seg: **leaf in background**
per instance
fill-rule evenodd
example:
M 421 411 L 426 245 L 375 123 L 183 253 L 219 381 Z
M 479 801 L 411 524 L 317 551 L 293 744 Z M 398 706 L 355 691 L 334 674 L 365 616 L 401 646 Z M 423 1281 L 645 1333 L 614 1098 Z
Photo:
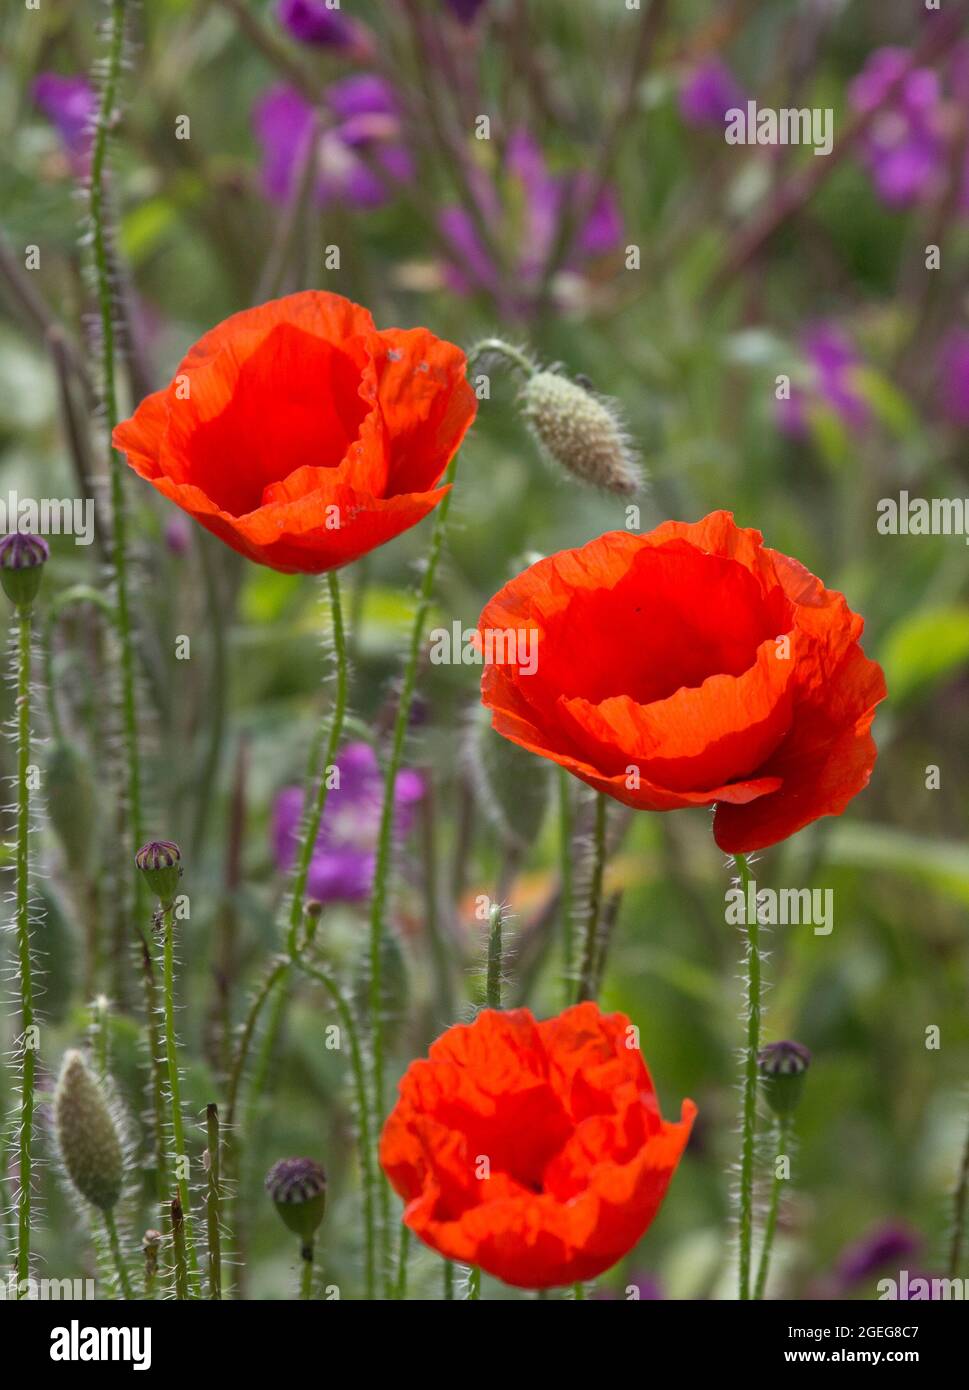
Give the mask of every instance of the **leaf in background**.
M 491 729 L 489 712 L 482 707 L 474 709 L 468 741 L 467 760 L 478 796 L 487 815 L 505 840 L 526 848 L 537 838 L 549 802 L 549 778 L 547 765 Z
M 890 630 L 884 642 L 880 656 L 885 672 L 890 700 L 898 707 L 953 674 L 969 662 L 969 606 L 947 606 L 913 614 L 903 619 Z

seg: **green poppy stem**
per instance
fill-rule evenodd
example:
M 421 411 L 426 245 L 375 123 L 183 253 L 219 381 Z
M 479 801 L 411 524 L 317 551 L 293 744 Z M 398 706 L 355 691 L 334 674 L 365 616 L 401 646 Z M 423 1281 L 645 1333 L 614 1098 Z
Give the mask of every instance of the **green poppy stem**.
M 754 1289 L 754 1300 L 761 1301 L 766 1290 L 773 1244 L 776 1231 L 784 1183 L 787 1180 L 777 1175 L 776 1166 L 772 1187 L 763 1241 Z M 776 1129 L 776 1150 L 775 1161 L 785 1154 L 791 1131 L 790 1117 L 783 1116 L 778 1118 Z
M 742 1137 L 738 1222 L 739 1246 L 739 1300 L 750 1300 L 753 1233 L 753 1210 L 754 1166 L 757 1116 L 758 1060 L 761 1030 L 761 962 L 759 942 L 759 924 L 755 907 L 754 913 L 745 912 L 746 936 L 747 1031 L 743 1070 Z M 747 859 L 742 855 L 736 855 L 735 860 L 746 905 L 751 877 Z

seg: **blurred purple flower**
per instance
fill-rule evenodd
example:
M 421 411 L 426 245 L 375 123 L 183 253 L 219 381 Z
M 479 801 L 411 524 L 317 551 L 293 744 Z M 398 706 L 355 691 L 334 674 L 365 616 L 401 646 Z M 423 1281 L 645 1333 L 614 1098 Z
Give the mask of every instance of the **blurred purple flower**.
M 914 1230 L 900 1222 L 889 1222 L 875 1227 L 843 1250 L 837 1261 L 835 1272 L 840 1288 L 847 1290 L 871 1278 L 880 1271 L 916 1254 L 922 1246 L 922 1239 Z
M 694 67 L 686 76 L 679 93 L 679 109 L 684 120 L 691 125 L 713 124 L 723 126 L 726 112 L 733 107 L 745 107 L 746 97 L 727 65 L 719 58 L 711 58 Z
M 969 328 L 954 328 L 943 343 L 939 358 L 939 406 L 944 418 L 958 427 L 969 428 Z
M 330 48 L 362 58 L 372 56 L 373 48 L 369 31 L 357 21 L 346 17 L 341 11 L 338 4 L 331 6 L 324 0 L 279 0 L 277 14 L 280 22 L 296 40 L 306 44 Z
M 518 226 L 505 230 L 504 243 L 521 248 L 515 270 L 516 287 L 522 291 L 523 306 L 538 285 L 556 242 L 560 219 L 567 203 L 580 204 L 588 197 L 591 177 L 585 170 L 573 175 L 555 175 L 550 172 L 541 149 L 527 132 L 517 131 L 510 136 L 507 147 L 507 172 L 513 182 L 510 204 L 518 210 Z M 494 293 L 499 289 L 499 273 L 478 233 L 474 220 L 464 208 L 450 206 L 441 212 L 438 223 L 454 258 L 446 273 L 450 287 L 461 294 L 482 290 Z M 622 219 L 612 190 L 605 189 L 581 227 L 577 228 L 567 269 L 575 269 L 583 261 L 612 251 L 622 240 Z M 473 178 L 484 216 L 500 238 L 503 209 L 496 189 L 488 178 L 476 170 Z
M 191 543 L 191 532 L 190 523 L 182 512 L 173 512 L 166 522 L 164 532 L 164 540 L 166 548 L 170 554 L 179 558 L 187 554 Z
M 861 363 L 860 357 L 847 335 L 834 325 L 823 323 L 814 326 L 804 334 L 803 349 L 808 364 L 810 380 L 805 388 L 793 382 L 790 399 L 776 401 L 778 427 L 791 437 L 803 439 L 809 434 L 809 408 L 812 403 L 821 404 L 834 412 L 849 430 L 856 432 L 864 430 L 870 419 L 869 405 L 855 383 L 854 376 Z
M 32 91 L 34 102 L 57 128 L 67 153 L 73 173 L 79 177 L 87 173 L 93 139 L 93 124 L 97 109 L 97 95 L 85 77 L 66 77 L 53 72 L 45 72 L 38 75 L 33 84 Z
M 367 899 L 372 887 L 383 792 L 383 779 L 376 755 L 368 743 L 358 742 L 347 745 L 335 763 L 339 771 L 339 787 L 333 786 L 329 792 L 323 820 L 311 861 L 307 890 L 308 896 L 324 903 L 333 901 L 356 902 Z M 300 787 L 288 787 L 277 795 L 273 810 L 272 836 L 276 865 L 280 872 L 288 872 L 295 862 L 304 795 Z M 413 823 L 416 807 L 424 793 L 424 779 L 415 771 L 403 769 L 397 777 L 395 801 L 395 835 L 404 837 Z
M 329 87 L 323 97 L 324 116 L 328 114 L 332 122 L 318 137 L 315 197 L 321 207 L 338 200 L 364 210 L 379 207 L 390 199 L 394 182 L 405 182 L 413 176 L 413 162 L 401 141 L 397 102 L 392 89 L 379 77 L 363 74 L 345 78 Z M 258 102 L 253 114 L 254 130 L 263 150 L 262 182 L 266 197 L 275 202 L 286 201 L 295 195 L 314 126 L 314 109 L 294 87 L 277 83 Z M 387 176 L 384 180 L 361 155 L 364 150 Z
M 445 0 L 447 7 L 460 22 L 466 25 L 472 24 L 478 13 L 483 7 L 485 0 Z
M 888 92 L 911 60 L 907 50 L 888 46 L 874 52 L 849 87 L 849 101 L 855 111 L 863 113 L 879 109 L 862 142 L 863 156 L 879 196 L 892 207 L 905 208 L 931 197 L 945 173 L 946 146 L 942 88 L 938 74 L 931 68 L 917 68 L 908 73 L 890 97 Z

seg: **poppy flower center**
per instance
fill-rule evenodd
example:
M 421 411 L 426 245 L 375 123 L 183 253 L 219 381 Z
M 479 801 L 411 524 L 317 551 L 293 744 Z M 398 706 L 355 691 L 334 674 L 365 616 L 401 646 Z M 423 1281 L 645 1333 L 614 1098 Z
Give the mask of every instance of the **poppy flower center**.
M 361 365 L 350 352 L 288 324 L 279 324 L 239 367 L 223 410 L 194 427 L 189 441 L 190 475 L 184 480 L 194 483 L 224 511 L 238 518 L 262 506 L 266 489 L 305 466 L 337 468 L 357 436 L 370 407 L 360 398 Z M 225 389 L 219 379 L 199 385 L 200 391 Z M 217 373 L 221 364 L 218 358 L 210 370 Z M 231 371 L 227 361 L 222 374 Z
M 788 626 L 784 602 L 765 596 L 756 578 L 735 560 L 709 554 L 677 541 L 668 545 L 643 549 L 615 587 L 576 590 L 567 606 L 547 620 L 537 664 L 542 681 L 565 697 L 580 697 L 597 704 L 613 696 L 626 695 L 643 705 L 666 699 L 682 687 L 695 688 L 716 673 L 739 676 L 755 662 L 758 645 Z

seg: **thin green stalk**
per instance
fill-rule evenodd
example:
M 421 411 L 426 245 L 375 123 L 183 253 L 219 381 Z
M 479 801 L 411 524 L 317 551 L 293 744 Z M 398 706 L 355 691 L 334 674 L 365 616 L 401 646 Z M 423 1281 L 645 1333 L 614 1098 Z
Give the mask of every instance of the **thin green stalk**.
M 30 790 L 29 785 L 30 753 L 30 705 L 32 614 L 29 606 L 18 610 L 17 732 L 16 918 L 21 998 L 21 1037 L 23 1054 L 19 1143 L 19 1177 L 17 1261 L 18 1299 L 23 1296 L 30 1273 L 31 1211 L 32 1195 L 32 1155 L 35 1067 L 34 1030 L 34 1004 L 30 934 L 29 875 Z
M 466 1301 L 479 1301 L 481 1289 L 481 1274 L 480 1269 L 476 1267 L 471 1267 L 468 1272 L 466 1291 Z
M 384 1076 L 382 994 L 382 962 L 389 875 L 392 850 L 396 783 L 401 763 L 415 685 L 421 643 L 443 544 L 453 488 L 449 487 L 437 508 L 431 542 L 418 597 L 407 654 L 384 782 L 383 801 L 376 853 L 373 889 L 371 898 L 369 959 L 370 981 L 369 998 L 374 1131 L 379 1135 L 384 1109 Z M 378 1178 L 380 1201 L 380 1264 L 386 1298 L 390 1296 L 391 1265 L 390 1256 L 390 1192 L 387 1182 Z M 444 483 L 453 484 L 457 460 L 455 456 L 448 469 Z
M 302 1262 L 300 1284 L 300 1300 L 312 1300 L 313 1292 L 314 1246 L 312 1242 L 307 1242 L 301 1246 L 300 1256 Z
M 208 1273 L 209 1299 L 222 1300 L 221 1245 L 221 1139 L 218 1106 L 211 1102 L 207 1107 L 207 1160 L 208 1172 L 207 1195 L 207 1236 L 209 1263 Z
M 525 354 L 500 338 L 490 337 L 479 341 L 468 352 L 467 365 L 469 370 L 480 357 L 491 355 L 503 356 L 509 363 L 521 370 L 529 377 L 534 375 L 536 371 L 535 365 Z
M 965 1238 L 967 1211 L 969 1204 L 969 1131 L 967 1131 L 965 1144 L 963 1149 L 960 1172 L 954 1197 L 954 1216 L 952 1234 L 948 1260 L 948 1277 L 956 1278 L 961 1264 L 963 1243 Z
M 318 770 L 315 795 L 304 824 L 290 902 L 287 948 L 291 956 L 296 953 L 299 931 L 303 921 L 306 886 L 327 799 L 329 770 L 334 764 L 341 740 L 347 705 L 348 679 L 347 650 L 338 575 L 332 571 L 327 574 L 336 666 L 336 691 L 323 766 Z
M 454 1301 L 454 1268 L 453 1263 L 449 1260 L 444 1260 L 442 1268 L 442 1277 L 443 1299 L 446 1301 Z
M 374 1219 L 376 1204 L 377 1173 L 372 1145 L 371 1115 L 364 1058 L 353 1016 L 353 1012 L 338 985 L 326 971 L 300 957 L 297 963 L 302 971 L 325 988 L 336 1008 L 341 1027 L 347 1039 L 353 1080 L 358 1144 L 362 1176 L 364 1215 L 366 1297 L 371 1301 L 376 1295 L 376 1232 Z
M 127 520 L 124 487 L 124 467 L 111 441 L 118 419 L 115 367 L 114 313 L 106 223 L 104 180 L 109 129 L 115 116 L 124 39 L 125 0 L 111 0 L 108 50 L 92 149 L 89 198 L 95 276 L 99 314 L 103 405 L 108 441 L 112 542 L 110 560 L 113 582 L 116 627 L 120 658 L 122 733 L 125 761 L 128 822 L 130 828 L 132 856 L 143 841 L 143 805 L 128 567 Z M 143 980 L 148 1048 L 151 1060 L 154 1110 L 156 1117 L 161 1107 L 161 1072 L 158 1064 L 157 1031 L 153 1022 L 153 985 L 149 940 L 140 925 L 146 920 L 146 895 L 138 875 L 135 882 L 135 920 L 143 939 Z M 167 1203 L 169 1187 L 163 1134 L 155 1127 L 156 1195 L 163 1206 Z
M 560 909 L 562 930 L 563 981 L 566 1007 L 573 1002 L 574 982 L 572 976 L 574 965 L 574 936 L 573 923 L 574 881 L 572 857 L 572 844 L 574 824 L 571 801 L 571 785 L 570 774 L 563 768 L 558 768 L 559 811 L 559 840 L 561 895 Z
M 750 1287 L 753 1237 L 753 1200 L 758 1074 L 758 1055 L 760 1047 L 761 1017 L 761 963 L 759 943 L 759 925 L 756 909 L 753 913 L 745 912 L 746 934 L 747 1030 L 743 1077 L 742 1142 L 738 1222 L 739 1242 L 739 1300 L 750 1300 Z M 746 904 L 751 876 L 746 856 L 736 855 L 735 860 Z
M 777 1225 L 783 1188 L 785 1179 L 778 1176 L 776 1169 L 776 1159 L 785 1154 L 790 1136 L 790 1117 L 783 1116 L 778 1118 L 776 1129 L 775 1175 L 773 1181 L 763 1241 L 754 1289 L 754 1300 L 761 1301 L 766 1290 L 773 1244 Z
M 400 1301 L 406 1300 L 407 1295 L 408 1261 L 410 1238 L 410 1231 L 408 1227 L 402 1226 L 398 1254 L 398 1266 L 395 1293 L 395 1299 Z
M 579 977 L 576 1003 L 593 998 L 597 959 L 599 922 L 602 900 L 606 850 L 607 809 L 606 798 L 601 792 L 596 794 L 592 869 L 582 962 Z
M 488 952 L 487 957 L 486 1006 L 493 1009 L 501 1009 L 501 991 L 503 960 L 502 930 L 503 926 L 503 911 L 500 904 L 493 904 L 490 911 Z
M 133 1301 L 135 1296 L 131 1284 L 120 1243 L 115 1216 L 113 1210 L 105 1210 L 103 1215 L 112 1257 L 119 1280 L 123 1298 L 127 1301 Z
M 170 1206 L 173 1252 L 173 1261 L 175 1280 L 175 1293 L 177 1301 L 188 1299 L 188 1281 L 184 1222 L 182 1205 L 179 1197 L 175 1196 L 172 1200 Z
M 199 1273 L 197 1259 L 190 1229 L 190 1195 L 187 1177 L 182 1173 L 187 1161 L 185 1146 L 174 1016 L 174 906 L 170 905 L 162 911 L 163 951 L 163 985 L 166 1055 L 176 1178 L 182 1218 L 182 1252 L 187 1251 L 193 1292 L 199 1292 Z

